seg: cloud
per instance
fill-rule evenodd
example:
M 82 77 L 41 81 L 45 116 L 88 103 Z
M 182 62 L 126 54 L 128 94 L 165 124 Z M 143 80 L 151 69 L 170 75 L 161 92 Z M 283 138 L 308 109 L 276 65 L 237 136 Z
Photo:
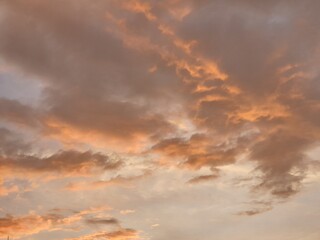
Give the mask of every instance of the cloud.
M 87 219 L 86 222 L 87 224 L 92 225 L 110 225 L 108 224 L 115 225 L 119 225 L 119 223 L 117 219 L 113 218 L 103 218 L 105 219 L 99 218 L 90 218 L 92 219 Z
M 17 237 L 26 236 L 38 233 L 44 231 L 55 229 L 60 229 L 64 228 L 68 229 L 72 223 L 79 221 L 81 217 L 75 216 L 65 217 L 61 215 L 57 214 L 49 213 L 51 214 L 43 215 L 43 216 L 35 214 L 31 214 L 23 216 L 16 217 L 9 215 L 0 218 L 0 236 L 4 238 L 5 237 L 10 236 Z
M 72 150 L 59 150 L 53 153 L 44 154 L 36 153 L 32 153 L 35 144 L 24 140 L 18 132 L 10 130 L 6 128 L 0 128 L 0 171 L 1 175 L 0 180 L 0 194 L 5 196 L 14 192 L 22 192 L 23 190 L 29 188 L 19 186 L 14 180 L 21 179 L 32 182 L 35 178 L 42 177 L 48 180 L 49 179 L 73 177 L 86 177 L 104 173 L 106 171 L 112 171 L 117 170 L 123 166 L 123 160 L 115 155 L 111 156 L 105 153 L 88 151 Z
M 2 179 L 0 179 L 0 196 L 6 196 L 10 194 L 10 193 L 19 192 L 19 187 L 16 185 L 12 185 L 6 186 L 6 185 Z
M 13 216 L 8 214 L 0 218 L 0 237 L 5 237 L 9 235 L 13 237 L 23 237 L 28 236 L 39 233 L 44 231 L 71 230 L 78 230 L 84 228 L 84 224 L 89 226 L 92 225 L 116 225 L 116 227 L 121 227 L 118 220 L 114 218 L 102 219 L 93 216 L 108 209 L 104 208 L 90 208 L 79 211 L 70 210 L 66 209 L 53 209 L 44 215 L 40 215 L 35 213 L 31 213 L 27 215 L 19 216 Z
M 173 166 L 183 171 L 192 170 L 195 177 L 187 182 L 193 184 L 212 180 L 220 176 L 214 171 L 223 166 L 235 164 L 240 159 L 246 163 L 254 164 L 250 188 L 254 198 L 263 198 L 285 200 L 302 191 L 311 161 L 306 153 L 319 145 L 320 127 L 319 55 L 318 4 L 314 1 L 301 2 L 279 1 L 193 1 L 144 1 L 136 0 L 122 1 L 58 0 L 54 1 L 32 0 L 2 0 L 0 4 L 0 63 L 10 66 L 11 71 L 26 74 L 26 81 L 31 78 L 42 83 L 41 99 L 31 107 L 25 103 L 0 97 L 0 173 L 0 195 L 8 196 L 11 192 L 19 192 L 20 188 L 4 180 L 10 178 L 52 175 L 64 177 L 77 176 L 99 176 L 108 170 L 117 170 L 125 164 L 128 168 L 126 174 L 118 173 L 104 180 L 76 181 L 66 185 L 66 189 L 74 191 L 101 190 L 108 186 L 130 186 L 136 180 L 145 179 L 148 174 L 132 175 L 142 160 L 145 168 L 151 164 L 155 175 L 165 167 L 169 172 Z M 38 232 L 29 229 L 47 229 L 49 224 L 61 221 L 58 216 L 45 216 L 31 215 L 16 218 L 11 216 L 3 217 L 3 223 L 12 226 L 12 231 Z M 138 231 L 122 228 L 118 231 L 94 233 L 77 239 L 138 239 Z M 52 150 L 52 146 L 46 146 L 47 154 L 39 154 L 33 144 L 24 141 L 22 136 L 26 129 L 37 142 L 49 139 L 62 146 L 60 151 Z M 255 215 L 271 209 L 271 205 L 253 204 L 251 209 L 243 211 L 241 215 Z M 90 225 L 117 225 L 116 220 L 96 217 L 86 221 Z M 125 159 L 112 159 L 106 152 L 123 153 L 137 161 L 128 163 Z M 212 173 L 201 176 L 197 171 L 204 168 L 212 169 Z M 78 150 L 83 146 L 90 151 L 69 150 L 66 145 Z M 11 132 L 6 125 L 15 130 Z
M 34 127 L 39 126 L 40 122 L 41 124 L 41 119 L 39 119 L 39 114 L 31 107 L 25 105 L 16 100 L 10 100 L 2 98 L 0 98 L 0 119 L 3 120 L 10 122 L 16 123 L 17 125 L 29 127 Z
M 310 8 L 311 4 L 299 4 L 295 6 L 287 2 L 273 2 L 254 4 L 250 1 L 242 1 L 232 4 L 215 1 L 205 3 L 206 7 L 196 8 L 191 12 L 179 26 L 178 32 L 185 38 L 194 38 L 198 43 L 195 48 L 207 57 L 219 59 L 219 67 L 228 74 L 228 79 L 222 86 L 205 83 L 201 94 L 194 95 L 194 99 L 199 103 L 192 112 L 197 118 L 197 123 L 218 138 L 219 134 L 226 140 L 245 125 L 258 129 L 257 137 L 248 139 L 243 149 L 250 153 L 247 160 L 252 160 L 257 164 L 256 173 L 261 175 L 260 184 L 253 189 L 259 189 L 269 193 L 277 198 L 288 198 L 301 190 L 301 183 L 305 176 L 305 168 L 308 163 L 305 153 L 316 145 L 319 134 L 319 127 L 317 119 L 318 100 L 308 89 L 312 88 L 317 89 L 318 71 L 314 71 L 318 57 L 318 33 L 314 34 L 311 29 L 316 17 L 315 12 Z M 230 84 L 236 86 L 238 90 L 232 94 L 224 89 Z M 298 14 L 299 9 L 310 9 L 302 15 L 305 20 L 301 22 L 302 16 Z
M 120 213 L 122 215 L 126 215 L 135 213 L 136 211 L 131 209 L 127 209 L 125 210 L 121 210 Z
M 205 134 L 193 134 L 189 139 L 181 138 L 177 138 L 165 139 L 153 146 L 151 150 L 167 156 L 170 158 L 178 158 L 181 164 L 194 169 L 198 169 L 205 166 L 214 167 L 221 166 L 234 163 L 238 154 L 246 144 L 247 140 L 246 136 L 233 139 L 236 143 L 239 142 L 239 144 L 231 143 L 215 142 L 215 140 Z
M 191 184 L 195 184 L 209 181 L 213 180 L 219 177 L 218 175 L 214 174 L 210 174 L 208 175 L 203 175 L 195 177 L 189 180 L 188 181 L 187 183 Z
M 101 239 L 120 240 L 124 240 L 137 239 L 135 240 L 141 239 L 139 236 L 137 231 L 132 229 L 121 229 L 121 230 L 110 232 L 100 232 L 84 236 L 77 238 L 73 238 L 68 240 L 88 240 Z
M 31 149 L 31 145 L 27 143 L 26 143 L 20 139 L 19 140 L 19 135 L 14 133 L 14 132 L 6 128 L 0 128 L 0 152 L 2 156 L 8 156 L 21 153 L 26 152 Z
M 273 195 L 285 198 L 297 193 L 300 189 L 301 181 L 304 177 L 305 164 L 306 156 L 303 154 L 310 144 L 310 140 L 304 136 L 298 135 L 294 135 L 291 133 L 280 130 L 270 134 L 267 138 L 256 143 L 253 147 L 251 154 L 251 158 L 256 161 L 258 161 L 258 168 L 263 174 L 261 183 L 257 187 L 257 189 L 269 189 Z
M 82 152 L 70 150 L 68 151 L 61 151 L 46 157 L 41 157 L 30 155 L 19 155 L 11 157 L 7 157 L 1 156 L 0 159 L 1 166 L 0 168 L 1 172 L 7 176 L 9 176 L 14 173 L 27 174 L 43 174 L 47 173 L 52 174 L 57 174 L 63 176 L 82 176 L 89 175 L 94 173 L 117 169 L 121 165 L 121 161 L 116 160 L 112 160 L 107 156 L 103 154 L 99 153 L 93 153 L 89 151 L 85 152 Z
M 100 2 L 97 6 L 89 1 L 82 1 L 80 12 L 95 11 L 94 16 L 88 12 L 86 21 L 80 21 L 79 14 L 64 14 L 69 11 L 75 11 L 71 2 L 66 5 L 61 2 L 49 3 L 34 0 L 26 5 L 23 1 L 5 2 L 1 3 L 4 8 L 4 20 L 1 24 L 15 26 L 16 31 L 3 26 L 2 34 L 6 36 L 0 47 L 4 58 L 11 64 L 18 65 L 20 70 L 45 81 L 46 85 L 44 106 L 46 109 L 44 119 L 61 122 L 66 125 L 70 125 L 75 129 L 95 132 L 103 135 L 107 138 L 134 139 L 141 136 L 150 136 L 169 131 L 171 127 L 167 120 L 153 108 L 166 86 L 162 86 L 158 81 L 147 81 L 150 76 L 147 70 L 149 62 L 147 59 L 143 65 L 135 60 L 137 55 L 123 47 L 116 39 L 105 30 L 105 13 L 102 9 L 106 10 L 109 4 Z M 24 23 L 31 22 L 41 27 L 32 27 L 26 32 Z M 53 37 L 51 42 L 46 41 L 49 35 Z M 69 61 L 65 56 L 70 56 Z M 89 78 L 92 83 L 88 83 Z
M 273 209 L 273 204 L 275 204 L 271 201 L 263 201 L 255 200 L 257 201 L 252 201 L 248 203 L 250 209 L 241 211 L 237 213 L 237 215 L 242 216 L 254 216 L 263 213 L 267 211 L 269 211 Z
M 71 191 L 87 191 L 94 190 L 111 186 L 115 186 L 130 187 L 134 182 L 145 178 L 151 175 L 151 171 L 148 170 L 143 173 L 139 175 L 133 176 L 124 176 L 118 175 L 107 180 L 101 180 L 90 182 L 86 181 L 80 182 L 81 181 L 73 182 L 72 182 L 66 185 L 65 189 Z

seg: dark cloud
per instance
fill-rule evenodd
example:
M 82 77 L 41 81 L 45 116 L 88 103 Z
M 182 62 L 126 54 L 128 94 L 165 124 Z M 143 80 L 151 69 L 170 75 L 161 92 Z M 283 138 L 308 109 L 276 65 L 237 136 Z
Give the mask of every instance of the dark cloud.
M 50 109 L 49 118 L 72 126 L 73 127 L 86 131 L 94 131 L 111 138 L 131 139 L 137 137 L 146 135 L 147 136 L 159 134 L 163 134 L 170 131 L 172 128 L 161 115 L 149 112 L 145 106 L 124 101 L 124 102 L 111 101 L 106 99 L 92 98 L 88 98 L 84 95 L 80 94 L 73 96 L 56 93 L 55 97 L 59 95 L 59 100 L 55 102 L 55 106 Z
M 319 29 L 318 4 L 314 1 L 253 1 L 249 0 L 231 1 L 105 1 L 73 0 L 69 1 L 17 0 L 1 0 L 0 45 L 1 60 L 7 65 L 13 66 L 15 71 L 20 71 L 43 82 L 44 88 L 39 106 L 31 107 L 14 100 L 0 98 L 0 119 L 19 128 L 27 126 L 41 131 L 42 136 L 55 138 L 62 142 L 71 136 L 71 143 L 85 142 L 90 145 L 92 139 L 102 142 L 109 141 L 123 150 L 138 145 L 135 153 L 147 152 L 169 165 L 188 167 L 195 170 L 205 167 L 213 168 L 234 163 L 242 156 L 257 166 L 254 173 L 259 181 L 252 190 L 267 192 L 276 198 L 285 199 L 299 192 L 308 167 L 306 152 L 318 144 L 320 135 L 319 78 Z M 0 128 L 1 170 L 36 173 L 87 174 L 118 168 L 123 161 L 114 161 L 102 153 L 63 150 L 48 156 L 39 156 L 28 152 L 29 146 L 20 141 L 15 141 L 7 130 Z M 90 186 L 104 186 L 128 181 L 120 175 L 110 180 L 93 182 Z M 193 183 L 214 179 L 215 174 L 194 177 L 188 182 Z M 260 209 L 247 210 L 246 215 L 252 215 L 265 211 Z M 113 237 L 108 233 L 98 233 L 98 237 Z M 137 234 L 122 229 L 118 234 Z M 77 183 L 69 187 L 77 188 Z
M 273 208 L 273 204 L 275 204 L 271 201 L 264 201 L 257 200 L 246 203 L 248 204 L 250 208 L 249 210 L 245 210 L 238 213 L 237 214 L 237 215 L 244 216 L 254 216 L 270 210 Z
M 264 209 L 256 209 L 248 210 L 238 213 L 238 215 L 243 216 L 252 216 L 257 215 L 270 210 L 273 208 L 271 207 Z
M 31 107 L 23 104 L 16 100 L 10 100 L 2 98 L 0 98 L 0 119 L 9 122 L 16 123 L 17 125 L 30 127 L 34 127 L 38 126 L 41 122 L 41 120 L 39 114 Z
M 41 157 L 30 155 L 20 155 L 9 157 L 0 157 L 1 166 L 0 169 L 5 172 L 8 171 L 11 173 L 17 172 L 17 173 L 21 172 L 34 173 L 43 173 L 64 174 L 65 176 L 80 175 L 84 175 L 91 174 L 95 172 L 102 172 L 108 170 L 117 169 L 121 165 L 121 161 L 119 160 L 110 159 L 108 156 L 101 153 L 94 153 L 89 151 L 85 152 L 80 152 L 71 150 L 69 151 L 61 151 L 51 155 L 47 157 Z
M 109 224 L 114 225 L 119 225 L 119 221 L 117 219 L 113 218 L 92 218 L 90 219 L 86 219 L 86 223 L 90 225 L 111 225 Z
M 203 175 L 195 177 L 189 180 L 188 181 L 187 183 L 191 184 L 195 184 L 209 181 L 213 180 L 219 177 L 218 175 L 214 174 L 210 174 L 208 175 Z
M 15 133 L 10 130 L 6 128 L 0 128 L 0 154 L 3 156 L 8 156 L 21 153 L 28 151 L 31 147 L 30 144 L 26 143 L 21 140 L 19 140 L 19 137 Z
M 36 174 L 47 173 L 58 174 L 67 176 L 78 175 L 84 175 L 91 174 L 108 170 L 114 170 L 119 168 L 123 164 L 122 160 L 116 157 L 111 157 L 103 153 L 88 151 L 66 150 L 61 150 L 55 153 L 47 155 L 43 155 L 31 154 L 32 150 L 34 146 L 30 143 L 23 141 L 20 135 L 6 128 L 0 128 L 0 170 L 3 176 L 7 177 L 16 174 Z
M 258 162 L 258 168 L 263 174 L 261 183 L 256 187 L 259 189 L 269 189 L 273 195 L 286 198 L 294 194 L 299 191 L 302 180 L 304 176 L 305 165 L 304 161 L 307 157 L 303 154 L 310 144 L 310 140 L 304 136 L 298 135 L 294 135 L 290 133 L 280 130 L 271 134 L 265 139 L 256 143 L 253 147 L 250 156 L 252 159 Z
M 198 42 L 195 48 L 209 58 L 218 60 L 219 66 L 229 75 L 225 88 L 231 83 L 238 88 L 238 92 L 234 94 L 223 91 L 221 86 L 203 84 L 206 90 L 193 96 L 193 101 L 201 102 L 191 113 L 196 116 L 196 123 L 215 133 L 222 133 L 227 140 L 232 132 L 236 132 L 246 124 L 251 124 L 259 130 L 259 137 L 247 141 L 245 147 L 250 153 L 248 157 L 257 164 L 256 173 L 261 173 L 261 182 L 255 189 L 267 191 L 276 197 L 286 198 L 298 192 L 304 179 L 307 162 L 305 152 L 315 146 L 319 135 L 319 119 L 318 113 L 319 103 L 315 93 L 318 88 L 318 73 L 315 69 L 318 61 L 319 33 L 314 27 L 319 20 L 316 16 L 315 3 L 311 1 L 302 2 L 295 5 L 287 1 L 277 1 L 257 2 L 244 0 L 227 2 L 217 1 L 208 2 L 203 6 L 196 7 L 177 27 L 179 34 L 188 39 L 195 38 Z
M 99 131 L 103 134 L 113 137 L 128 138 L 143 134 L 147 136 L 169 131 L 170 125 L 166 119 L 155 108 L 158 104 L 158 99 L 165 95 L 169 98 L 173 98 L 175 94 L 166 91 L 168 83 L 174 89 L 178 81 L 164 72 L 160 82 L 158 74 L 151 75 L 148 70 L 154 60 L 148 60 L 151 56 L 146 55 L 146 59 L 126 48 L 111 34 L 105 28 L 109 24 L 105 17 L 107 11 L 113 3 L 99 1 L 95 3 L 88 1 L 82 1 L 81 4 L 71 1 L 66 4 L 62 1 L 48 2 L 33 0 L 27 4 L 21 0 L 2 2 L 4 17 L 1 23 L 1 33 L 3 37 L 0 43 L 0 50 L 8 63 L 16 66 L 22 71 L 38 77 L 47 83 L 47 89 L 45 93 L 45 105 L 49 106 L 47 114 L 52 117 L 80 129 Z

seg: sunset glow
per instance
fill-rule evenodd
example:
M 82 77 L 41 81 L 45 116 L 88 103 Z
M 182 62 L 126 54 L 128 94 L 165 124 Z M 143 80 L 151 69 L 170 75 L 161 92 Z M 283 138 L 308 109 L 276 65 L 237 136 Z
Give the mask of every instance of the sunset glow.
M 320 235 L 320 29 L 320 1 L 264 0 L 0 0 L 0 239 L 23 240 L 289 240 L 320 240 Z

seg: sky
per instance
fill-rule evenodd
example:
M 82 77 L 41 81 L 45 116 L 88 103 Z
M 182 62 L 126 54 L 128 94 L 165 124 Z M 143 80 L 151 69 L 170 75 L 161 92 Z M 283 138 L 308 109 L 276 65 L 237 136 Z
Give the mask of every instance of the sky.
M 320 198 L 320 20 L 319 14 L 320 1 L 312 0 L 56 0 L 0 0 L 0 239 L 31 240 L 236 240 L 263 240 L 319 240 Z

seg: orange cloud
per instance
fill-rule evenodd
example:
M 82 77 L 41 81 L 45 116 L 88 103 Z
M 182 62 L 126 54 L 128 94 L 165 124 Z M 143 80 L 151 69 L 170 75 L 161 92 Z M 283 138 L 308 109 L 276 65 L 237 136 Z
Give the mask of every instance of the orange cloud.
M 137 0 L 128 0 L 130 1 L 126 1 L 123 3 L 123 7 L 131 11 L 138 13 L 143 13 L 146 17 L 148 20 L 153 21 L 157 19 L 155 15 L 152 13 L 151 9 L 151 5 L 147 2 L 145 2 Z
M 152 147 L 152 151 L 168 156 L 170 158 L 177 158 L 181 161 L 177 162 L 183 165 L 194 169 L 198 169 L 204 166 L 208 166 L 212 167 L 219 166 L 232 163 L 235 161 L 236 157 L 241 151 L 241 145 L 235 148 L 222 145 L 223 146 L 217 146 L 213 140 L 209 137 L 203 134 L 196 134 L 187 139 L 178 138 L 166 139 L 160 142 Z M 241 139 L 241 140 L 245 141 L 245 139 Z
M 44 215 L 39 215 L 35 213 L 31 213 L 27 215 L 21 216 L 13 216 L 8 214 L 0 218 L 0 237 L 5 237 L 10 236 L 15 238 L 20 237 L 24 237 L 32 235 L 41 232 L 46 231 L 69 230 L 78 230 L 85 227 L 82 226 L 84 222 L 87 226 L 94 225 L 114 225 L 121 228 L 117 219 L 113 218 L 92 218 L 92 215 L 103 212 L 108 209 L 99 207 L 100 208 L 91 208 L 80 211 L 75 211 L 59 209 L 54 209 L 50 211 Z
M 8 236 L 19 237 L 26 236 L 38 233 L 42 231 L 46 231 L 50 230 L 66 228 L 66 229 L 72 224 L 81 220 L 81 216 L 72 216 L 64 218 L 63 216 L 56 214 L 50 214 L 42 216 L 35 214 L 28 215 L 19 217 L 15 217 L 10 215 L 6 215 L 5 217 L 0 218 L 0 237 L 4 238 Z
M 133 239 L 138 240 L 143 238 L 140 238 L 137 231 L 132 229 L 121 229 L 121 230 L 110 232 L 100 232 L 84 236 L 77 238 L 67 239 L 70 240 L 90 240 L 101 239 L 120 240 L 128 240 Z

